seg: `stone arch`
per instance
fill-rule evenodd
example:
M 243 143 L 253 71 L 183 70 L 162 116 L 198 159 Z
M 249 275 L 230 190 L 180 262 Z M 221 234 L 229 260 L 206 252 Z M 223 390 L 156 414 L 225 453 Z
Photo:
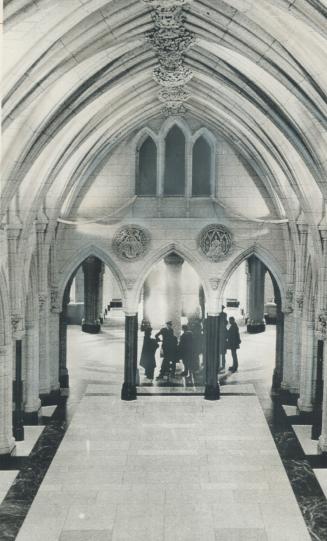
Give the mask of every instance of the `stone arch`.
M 207 277 L 203 271 L 203 264 L 200 259 L 195 257 L 193 252 L 191 252 L 183 246 L 182 246 L 177 243 L 173 242 L 152 252 L 150 256 L 146 261 L 143 267 L 139 273 L 139 276 L 134 287 L 134 302 L 136 306 L 142 290 L 144 282 L 154 266 L 162 260 L 166 256 L 174 252 L 188 262 L 197 274 L 203 287 L 206 299 L 210 294 L 210 286 Z
M 222 299 L 225 288 L 231 276 L 240 264 L 254 254 L 267 268 L 276 281 L 280 292 L 281 300 L 281 308 L 283 309 L 285 302 L 285 289 L 283 273 L 279 263 L 274 256 L 260 245 L 256 244 L 248 248 L 236 256 L 229 264 L 221 278 L 219 286 L 219 298 Z
M 109 254 L 101 248 L 94 244 L 91 244 L 76 251 L 71 258 L 68 264 L 63 266 L 60 272 L 61 277 L 58 288 L 60 306 L 62 306 L 64 293 L 67 285 L 71 277 L 85 259 L 90 256 L 96 256 L 109 268 L 116 280 L 122 294 L 123 302 L 125 301 L 127 287 L 121 271 L 113 261 Z
M 159 159 L 158 138 L 154 132 L 150 128 L 146 127 L 139 132 L 133 142 L 132 153 L 134 157 L 133 164 L 134 170 L 133 174 L 134 180 L 134 193 L 141 196 L 144 194 L 138 194 L 141 172 L 140 173 L 141 164 L 140 155 L 143 145 L 149 138 L 153 144 L 155 148 L 155 171 L 156 176 L 154 186 L 155 188 L 153 196 L 157 195 L 158 188 L 159 166 Z M 149 195 L 148 193 L 143 195 Z

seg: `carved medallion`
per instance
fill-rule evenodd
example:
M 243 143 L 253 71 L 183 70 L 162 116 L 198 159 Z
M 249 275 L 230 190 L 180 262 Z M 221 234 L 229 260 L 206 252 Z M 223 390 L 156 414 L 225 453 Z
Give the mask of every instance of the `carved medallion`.
M 232 244 L 232 239 L 231 234 L 228 229 L 221 225 L 217 224 L 213 224 L 208 226 L 201 231 L 199 238 L 199 247 L 201 251 L 206 257 L 212 261 L 216 262 L 227 256 L 231 248 Z
M 125 261 L 133 261 L 143 256 L 147 250 L 150 238 L 148 233 L 143 229 L 135 225 L 128 225 L 130 226 L 125 226 L 118 230 L 115 235 L 113 241 L 113 248 L 116 254 Z

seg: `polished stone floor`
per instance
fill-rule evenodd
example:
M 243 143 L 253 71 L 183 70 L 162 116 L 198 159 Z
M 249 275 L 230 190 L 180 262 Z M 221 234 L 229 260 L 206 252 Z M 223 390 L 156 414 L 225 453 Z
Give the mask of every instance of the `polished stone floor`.
M 292 428 L 296 420 L 296 414 L 288 417 L 279 402 L 272 402 L 269 392 L 274 356 L 274 328 L 270 327 L 261 335 L 243 335 L 239 372 L 223 379 L 221 401 L 209 402 L 203 399 L 201 386 L 194 386 L 179 378 L 169 384 L 140 386 L 137 401 L 128 403 L 120 401 L 120 392 L 123 375 L 123 330 L 119 318 L 108 322 L 99 336 L 82 334 L 76 326 L 69 329 L 69 367 L 71 386 L 69 398 L 65 398 L 48 421 L 43 418 L 45 427 L 29 458 L 17 457 L 8 467 L 7 485 L 16 477 L 0 507 L 0 539 L 24 541 L 157 541 L 241 541 L 254 540 L 299 541 L 327 539 L 326 500 L 313 471 L 319 471 L 321 479 L 325 478 L 323 464 L 314 462 L 318 470 L 312 470 L 311 457 L 305 454 Z

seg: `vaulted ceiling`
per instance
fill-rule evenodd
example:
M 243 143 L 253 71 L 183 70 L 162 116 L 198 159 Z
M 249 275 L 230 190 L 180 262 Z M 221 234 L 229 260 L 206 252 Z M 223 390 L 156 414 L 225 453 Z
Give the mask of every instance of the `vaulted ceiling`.
M 158 85 L 152 74 L 158 62 L 158 52 L 144 36 L 155 27 L 153 16 L 157 0 L 5 0 L 3 133 L 2 217 L 9 209 L 18 209 L 27 233 L 38 209 L 46 203 L 48 216 L 55 223 L 67 194 L 83 175 L 88 174 L 121 141 L 136 129 L 141 129 L 149 120 L 162 115 L 162 104 L 158 98 Z M 160 5 L 181 4 L 185 18 L 183 26 L 196 39 L 183 55 L 183 64 L 194 74 L 187 84 L 189 97 L 186 103 L 187 113 L 220 134 L 252 164 L 273 193 L 280 216 L 295 220 L 301 206 L 308 222 L 314 224 L 322 220 L 327 192 L 326 163 L 326 3 L 320 0 L 194 0 L 186 4 L 181 0 L 162 0 Z M 299 204 L 294 206 L 294 194 Z

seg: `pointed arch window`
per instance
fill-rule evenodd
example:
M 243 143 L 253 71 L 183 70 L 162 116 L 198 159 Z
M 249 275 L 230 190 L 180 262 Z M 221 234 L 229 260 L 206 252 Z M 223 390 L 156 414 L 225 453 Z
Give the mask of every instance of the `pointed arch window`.
M 211 188 L 212 154 L 210 145 L 204 136 L 200 136 L 196 141 L 193 146 L 192 173 L 192 196 L 205 197 L 210 196 L 211 192 Z
M 165 156 L 164 179 L 164 195 L 176 196 L 177 195 L 185 195 L 185 137 L 182 131 L 178 126 L 174 125 L 167 134 L 165 141 Z
M 155 143 L 149 135 L 143 142 L 139 150 L 136 186 L 136 195 L 143 196 L 156 196 L 157 178 L 157 148 Z

